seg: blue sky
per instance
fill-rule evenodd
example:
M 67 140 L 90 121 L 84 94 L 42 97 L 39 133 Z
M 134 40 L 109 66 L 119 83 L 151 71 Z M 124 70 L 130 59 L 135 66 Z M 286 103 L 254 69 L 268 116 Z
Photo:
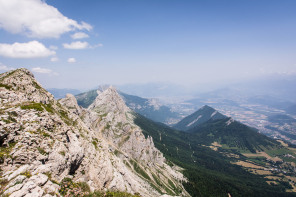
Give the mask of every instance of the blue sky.
M 40 82 L 47 88 L 72 88 L 85 89 L 92 88 L 100 84 L 116 84 L 162 82 L 166 82 L 190 86 L 200 86 L 234 82 L 274 74 L 296 74 L 296 1 L 292 0 L 279 1 L 269 0 L 177 0 L 45 0 L 0 0 L 0 72 L 19 67 L 26 67 L 32 71 Z

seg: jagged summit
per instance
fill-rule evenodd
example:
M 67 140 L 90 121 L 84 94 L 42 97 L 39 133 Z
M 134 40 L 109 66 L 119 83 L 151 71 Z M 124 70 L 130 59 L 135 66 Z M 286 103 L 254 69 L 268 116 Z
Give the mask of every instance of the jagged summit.
M 125 103 L 118 93 L 115 88 L 110 87 L 99 94 L 95 100 L 88 108 L 90 112 L 85 115 L 84 119 L 92 121 L 87 121 L 92 128 L 99 131 L 104 137 L 114 144 L 119 150 L 123 150 L 135 159 L 139 159 L 145 161 L 146 163 L 150 163 L 154 162 L 162 165 L 165 160 L 161 153 L 155 149 L 152 138 L 145 139 L 144 135 L 142 134 L 141 129 L 134 124 L 134 118 L 133 111 L 126 106 Z M 99 124 L 91 124 L 94 122 L 99 122 Z
M 213 108 L 207 105 L 204 106 L 192 114 L 186 117 L 176 124 L 174 127 L 175 128 L 180 130 L 187 131 L 207 121 L 212 120 L 222 119 L 227 118 L 227 117 L 223 115 Z
M 100 110 L 106 112 L 105 110 L 110 111 L 116 111 L 124 113 L 130 111 L 130 110 L 125 104 L 125 103 L 118 93 L 114 87 L 111 86 L 105 90 L 101 92 L 100 93 L 98 89 L 98 95 L 94 101 L 88 108 L 88 109 L 92 110 L 96 109 L 96 112 L 100 112 Z

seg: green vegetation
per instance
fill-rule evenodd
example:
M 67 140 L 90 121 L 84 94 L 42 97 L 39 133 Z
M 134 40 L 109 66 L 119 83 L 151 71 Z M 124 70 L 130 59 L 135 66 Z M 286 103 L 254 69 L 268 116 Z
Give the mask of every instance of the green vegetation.
M 233 123 L 229 125 L 230 131 L 222 127 L 226 123 L 219 122 L 220 120 L 213 121 L 213 125 L 207 122 L 208 126 L 204 126 L 199 128 L 194 132 L 189 133 L 175 130 L 170 128 L 163 124 L 156 123 L 136 113 L 135 123 L 142 128 L 145 136 L 152 136 L 155 146 L 163 153 L 166 158 L 184 169 L 184 174 L 190 181 L 182 183 L 186 190 L 193 196 L 228 196 L 228 192 L 232 196 L 295 196 L 291 193 L 285 193 L 286 188 L 285 184 L 271 185 L 267 184 L 265 179 L 261 176 L 252 174 L 237 165 L 232 164 L 231 162 L 237 162 L 236 158 L 226 157 L 219 152 L 233 151 L 219 148 L 219 151 L 215 151 L 205 146 L 210 144 L 215 141 L 232 145 L 237 148 L 234 153 L 241 155 L 237 150 L 243 149 L 254 150 L 263 148 L 258 145 L 262 144 L 267 148 L 271 149 L 280 146 L 277 142 L 259 134 L 255 131 L 242 125 Z M 230 139 L 230 133 L 240 132 L 238 134 L 234 134 L 235 138 Z M 237 135 L 242 135 L 242 138 L 249 138 L 244 141 Z M 207 136 L 210 132 L 216 137 Z M 247 133 L 250 132 L 249 134 L 244 134 L 243 131 Z M 220 135 L 218 130 L 222 132 Z M 222 135 L 226 135 L 224 139 Z M 258 136 L 258 141 L 255 140 Z M 248 135 L 255 135 L 253 137 Z M 178 153 L 176 148 L 178 148 Z
M 122 152 L 117 149 L 115 149 L 114 152 L 115 155 L 118 156 L 122 154 Z
M 60 151 L 59 154 L 62 154 L 60 155 L 65 156 L 65 151 Z
M 25 110 L 29 109 L 27 110 L 34 109 L 38 111 L 44 111 L 44 108 L 43 108 L 41 103 L 37 103 L 31 102 L 33 103 L 29 103 L 25 105 L 23 105 L 22 104 L 21 109 Z
M 277 149 L 281 147 L 280 143 L 264 135 L 257 132 L 256 130 L 236 121 L 235 121 L 230 124 L 226 124 L 230 118 L 225 118 L 227 119 L 211 120 L 192 129 L 187 131 L 192 135 L 190 136 L 194 136 L 194 142 L 199 144 L 210 145 L 215 141 L 223 145 L 223 149 L 232 149 L 236 152 L 247 152 L 256 153 L 256 151 L 261 151 L 269 149 Z M 209 133 L 212 134 L 209 137 Z
M 95 147 L 96 150 L 98 150 L 97 141 L 93 140 L 92 143 Z
M 39 89 L 44 89 L 33 79 L 32 81 L 33 85 L 35 88 L 41 90 Z
M 18 121 L 14 118 L 10 116 L 6 119 L 2 118 L 0 119 L 5 122 L 7 124 L 15 122 L 16 122 Z
M 42 132 L 42 135 L 45 137 L 51 137 L 48 133 L 44 132 Z
M 140 167 L 136 161 L 132 160 L 130 160 L 130 162 L 133 166 L 133 169 L 139 174 L 143 177 L 148 180 L 152 180 L 151 179 L 147 173 Z
M 158 177 L 153 173 L 152 172 L 152 176 L 155 182 L 160 186 L 162 186 L 162 184 L 159 178 L 160 177 Z
M 22 108 L 20 109 L 27 110 L 34 109 L 38 111 L 44 111 L 44 109 L 49 112 L 51 113 L 55 112 L 54 111 L 51 105 L 52 104 L 47 104 L 32 102 L 28 103 L 26 103 L 20 106 Z
M 38 150 L 40 154 L 44 155 L 48 155 L 48 154 L 43 148 L 37 147 L 37 151 Z
M 0 83 L 0 87 L 3 87 L 9 90 L 11 90 L 12 86 Z
M 267 159 L 264 157 L 255 157 L 253 158 L 248 158 L 248 160 L 253 162 L 258 165 L 265 166 L 266 164 L 265 160 Z
M 20 174 L 23 175 L 27 177 L 28 178 L 30 178 L 32 175 L 30 171 L 26 171 Z
M 276 156 L 280 156 L 286 154 L 293 154 L 293 152 L 283 147 L 282 148 L 274 149 L 268 149 L 264 150 L 267 154 L 273 157 Z
M 16 142 L 12 142 L 7 146 L 0 146 L 0 164 L 4 163 L 5 159 L 9 157 L 10 158 L 11 158 L 10 153 L 15 146 L 16 144 Z
M 53 108 L 51 104 L 45 104 L 47 105 L 43 104 L 43 106 L 47 112 L 48 111 L 50 113 L 54 113 L 54 112 Z
M 12 116 L 17 117 L 18 116 L 17 112 L 13 111 L 12 112 L 8 112 L 9 115 Z
M 90 193 L 90 189 L 87 183 L 83 182 L 76 183 L 72 181 L 73 180 L 69 178 L 65 178 L 61 181 L 60 186 L 59 193 L 64 196 L 66 195 L 69 196 L 77 197 L 84 196 Z
M 73 123 L 72 119 L 69 118 L 67 111 L 65 111 L 61 109 L 61 110 L 58 111 L 58 113 L 60 116 L 64 121 L 68 126 L 69 124 L 69 126 L 74 124 L 74 121 Z

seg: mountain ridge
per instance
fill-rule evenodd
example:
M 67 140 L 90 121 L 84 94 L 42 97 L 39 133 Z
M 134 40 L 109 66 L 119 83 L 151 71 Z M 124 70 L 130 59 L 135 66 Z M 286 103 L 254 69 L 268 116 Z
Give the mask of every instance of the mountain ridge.
M 143 196 L 158 196 L 165 194 L 189 196 L 180 182 L 186 181 L 177 166 L 173 168 L 167 165 L 164 157 L 154 146 L 152 138 L 144 138 L 142 130 L 136 127 L 131 118 L 126 122 L 130 128 L 129 139 L 115 135 L 119 132 L 123 132 L 124 128 L 114 125 L 113 117 L 124 119 L 128 109 L 118 97 L 114 89 L 108 89 L 103 92 L 94 105 L 94 109 L 100 108 L 100 114 L 95 110 L 90 110 L 79 107 L 74 96 L 69 94 L 65 98 L 58 101 L 49 93 L 34 79 L 34 75 L 26 69 L 18 69 L 0 75 L 0 98 L 1 102 L 0 115 L 0 143 L 1 195 L 20 196 L 30 195 L 41 196 L 55 196 L 74 195 L 75 191 L 82 196 L 96 190 L 108 190 L 123 191 L 135 194 L 139 193 Z M 128 145 L 132 142 L 133 148 L 140 151 L 132 151 Z M 154 165 L 151 161 L 159 162 Z M 174 186 L 169 185 L 169 180 Z

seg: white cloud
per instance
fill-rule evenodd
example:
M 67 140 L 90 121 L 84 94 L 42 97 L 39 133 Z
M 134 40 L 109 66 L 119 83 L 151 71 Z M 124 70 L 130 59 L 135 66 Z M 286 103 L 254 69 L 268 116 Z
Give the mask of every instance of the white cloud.
M 73 42 L 69 44 L 65 43 L 63 44 L 64 48 L 69 49 L 85 49 L 90 47 L 89 43 L 88 42 L 84 42 L 78 41 L 77 42 Z
M 74 58 L 70 58 L 66 61 L 68 61 L 68 63 L 75 63 L 76 61 L 76 59 Z
M 47 48 L 41 43 L 37 41 L 31 41 L 27 43 L 20 43 L 16 42 L 12 44 L 10 44 L 0 43 L 0 55 L 3 56 L 13 58 L 37 58 L 50 56 L 56 54 L 56 52 L 51 50 Z
M 89 35 L 83 32 L 78 32 L 76 33 L 71 35 L 72 39 L 79 39 L 88 38 L 89 36 Z
M 78 30 L 85 30 L 89 31 L 93 28 L 91 25 L 84 22 L 79 23 L 76 21 L 68 18 L 61 13 L 54 7 L 49 5 L 43 0 L 0 0 L 0 6 L 1 10 L 0 15 L 0 28 L 2 28 L 9 32 L 16 34 L 19 33 L 24 33 L 30 37 L 45 38 L 57 38 L 61 35 L 67 32 Z
M 49 60 L 52 62 L 57 62 L 59 59 L 57 57 L 53 57 Z
M 44 68 L 36 67 L 31 69 L 33 70 L 32 71 L 37 73 L 48 74 L 52 72 L 52 70 Z
M 63 46 L 64 48 L 69 49 L 93 49 L 99 47 L 103 47 L 103 44 L 100 43 L 96 45 L 91 46 L 88 42 L 75 41 L 77 42 L 73 42 L 69 44 L 68 43 L 64 43 Z
M 1 63 L 0 64 L 0 70 L 9 71 L 10 70 L 14 70 L 15 68 L 7 66 Z
M 54 72 L 51 70 L 46 68 L 36 67 L 31 69 L 33 70 L 32 71 L 36 73 L 46 74 L 53 75 L 58 75 L 58 73 Z

